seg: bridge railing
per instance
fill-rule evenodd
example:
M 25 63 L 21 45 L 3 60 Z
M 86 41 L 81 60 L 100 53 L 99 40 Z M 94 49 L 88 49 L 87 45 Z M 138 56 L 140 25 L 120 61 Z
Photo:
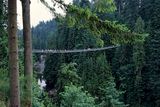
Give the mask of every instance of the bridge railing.
M 115 45 L 117 46 L 111 46 L 99 48 L 94 48 L 80 49 L 66 50 L 55 50 L 47 49 L 43 50 L 35 49 L 32 50 L 32 53 L 45 53 L 43 54 L 52 53 L 50 54 L 59 53 L 75 53 L 88 52 L 92 52 L 105 50 L 119 47 L 119 45 Z M 18 51 L 22 52 L 25 50 L 21 49 Z

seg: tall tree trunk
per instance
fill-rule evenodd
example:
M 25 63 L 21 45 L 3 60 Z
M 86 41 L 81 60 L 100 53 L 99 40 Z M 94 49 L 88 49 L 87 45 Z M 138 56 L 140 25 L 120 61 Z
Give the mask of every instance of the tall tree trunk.
M 10 79 L 10 107 L 20 107 L 20 99 L 19 82 L 19 74 L 18 57 L 18 52 L 17 35 L 17 0 L 8 0 L 8 24 L 9 40 L 9 63 Z
M 24 89 L 25 87 L 26 96 L 25 94 L 24 106 L 27 107 L 32 107 L 32 45 L 31 34 L 30 19 L 30 0 L 21 0 L 22 4 L 23 16 L 23 30 L 24 46 L 24 72 L 26 83 Z

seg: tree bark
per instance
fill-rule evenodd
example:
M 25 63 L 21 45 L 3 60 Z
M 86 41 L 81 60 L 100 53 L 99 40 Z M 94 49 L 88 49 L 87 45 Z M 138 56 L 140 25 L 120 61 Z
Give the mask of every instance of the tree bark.
M 18 57 L 18 51 L 17 34 L 17 0 L 8 0 L 8 27 L 9 39 L 8 37 L 9 41 L 9 63 L 10 79 L 10 107 L 20 107 L 20 98 L 19 81 L 19 74 Z
M 23 30 L 24 46 L 24 74 L 26 83 L 24 88 L 25 88 L 26 95 L 24 101 L 24 106 L 27 107 L 32 107 L 32 43 L 31 34 L 30 19 L 30 0 L 21 0 L 22 4 L 22 8 L 23 12 L 22 10 L 23 18 Z

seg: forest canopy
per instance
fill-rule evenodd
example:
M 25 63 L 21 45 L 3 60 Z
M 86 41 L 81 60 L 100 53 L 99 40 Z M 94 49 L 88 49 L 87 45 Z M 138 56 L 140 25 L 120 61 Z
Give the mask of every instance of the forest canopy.
M 29 6 L 30 4 L 29 0 L 22 0 L 24 29 L 17 31 L 16 12 L 16 0 L 1 0 L 0 5 L 0 105 L 3 107 L 7 107 L 13 105 L 21 105 L 23 107 L 159 107 L 160 105 L 160 52 L 160 26 L 160 0 L 73 0 L 73 2 L 69 4 L 62 0 L 51 0 L 50 2 L 46 0 L 40 0 L 42 4 L 46 6 L 50 12 L 56 16 L 51 20 L 46 22 L 40 22 L 37 26 L 30 28 Z M 81 49 L 89 50 L 85 52 L 69 53 L 50 53 L 50 51 L 57 51 L 61 50 L 65 51 Z M 42 50 L 42 51 L 47 50 L 48 54 L 38 53 L 34 53 L 33 49 Z M 57 7 L 62 9 L 66 15 L 62 15 L 56 12 Z M 113 48 L 94 51 L 88 51 L 94 49 L 99 49 L 111 46 L 117 46 Z M 17 98 L 13 96 L 17 94 Z M 40 86 L 45 83 L 45 86 Z

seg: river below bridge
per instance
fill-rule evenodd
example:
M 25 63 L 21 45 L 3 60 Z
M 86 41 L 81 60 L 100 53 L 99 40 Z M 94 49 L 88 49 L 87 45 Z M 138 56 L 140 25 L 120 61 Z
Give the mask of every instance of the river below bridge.
M 45 58 L 46 56 L 45 55 L 41 55 L 38 61 L 34 64 L 34 68 L 37 74 L 38 78 L 38 85 L 40 85 L 40 89 L 41 89 L 45 88 L 46 84 L 45 80 L 43 78 L 43 74 L 45 67 Z

